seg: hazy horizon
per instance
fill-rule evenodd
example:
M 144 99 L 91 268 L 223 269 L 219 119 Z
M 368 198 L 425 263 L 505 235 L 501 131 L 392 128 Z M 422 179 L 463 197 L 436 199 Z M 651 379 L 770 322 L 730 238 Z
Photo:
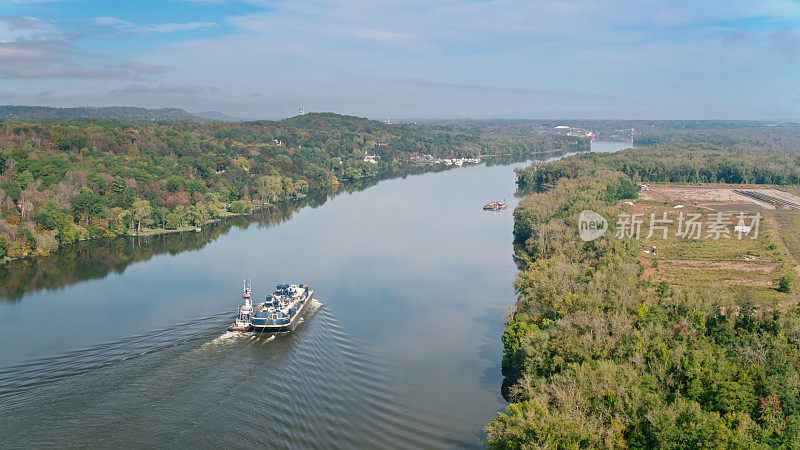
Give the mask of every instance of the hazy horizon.
M 797 120 L 800 116 L 800 3 L 790 0 L 668 3 L 568 1 L 475 1 L 449 0 L 444 2 L 392 1 L 376 4 L 359 0 L 296 3 L 277 1 L 175 0 L 128 3 L 91 0 L 0 0 L 0 104 L 70 107 L 95 106 L 177 107 L 190 112 L 216 111 L 244 119 L 274 119 L 294 116 L 302 105 L 307 112 L 327 111 L 385 120 L 523 119 L 528 120 Z
M 660 118 L 643 117 L 639 118 L 625 117 L 609 117 L 597 118 L 575 117 L 509 117 L 505 118 L 493 117 L 476 118 L 472 117 L 433 117 L 427 118 L 401 117 L 397 118 L 387 117 L 371 117 L 361 114 L 353 114 L 334 111 L 306 111 L 305 114 L 333 114 L 348 115 L 372 120 L 383 121 L 390 119 L 392 123 L 422 122 L 493 121 L 560 121 L 569 122 L 592 121 L 616 121 L 627 122 L 667 121 L 738 122 L 756 122 L 777 123 L 788 122 L 795 123 L 798 119 L 790 118 L 780 118 L 776 119 L 762 118 L 698 118 L 686 117 Z M 191 111 L 178 107 L 164 106 L 166 107 L 149 108 L 145 109 L 181 109 L 192 115 L 209 114 L 220 114 L 228 116 L 228 120 L 243 121 L 273 121 L 282 120 L 298 116 L 298 112 L 286 116 L 262 117 L 243 117 L 229 115 L 217 110 Z M 106 105 L 102 106 L 92 105 L 61 106 L 45 105 L 12 105 L 0 104 L 0 107 L 8 106 L 19 107 L 88 108 L 136 108 L 141 107 L 134 105 Z

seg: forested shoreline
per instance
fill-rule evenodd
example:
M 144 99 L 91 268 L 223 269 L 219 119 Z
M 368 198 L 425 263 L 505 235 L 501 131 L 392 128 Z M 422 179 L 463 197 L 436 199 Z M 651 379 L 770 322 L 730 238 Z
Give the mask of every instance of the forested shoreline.
M 324 113 L 310 114 L 279 121 L 218 123 L 127 121 L 84 119 L 37 123 L 16 121 L 0 123 L 0 259 L 49 254 L 57 246 L 79 240 L 128 234 L 157 233 L 190 228 L 231 215 L 249 214 L 254 208 L 261 208 L 333 189 L 342 183 L 420 170 L 416 158 L 425 154 L 437 158 L 460 158 L 480 156 L 519 157 L 558 150 L 569 151 L 589 150 L 588 140 L 559 136 L 504 136 L 459 132 L 407 124 L 392 125 L 355 117 Z
M 511 405 L 487 426 L 489 448 L 796 448 L 800 439 L 800 317 L 796 295 L 785 309 L 757 304 L 745 295 L 718 284 L 709 288 L 679 288 L 645 279 L 639 255 L 643 244 L 633 239 L 603 238 L 586 243 L 578 237 L 578 214 L 590 209 L 605 217 L 619 216 L 621 199 L 637 197 L 638 182 L 708 182 L 797 184 L 800 165 L 797 155 L 777 154 L 754 155 L 715 144 L 672 142 L 610 155 L 580 155 L 516 171 L 520 188 L 544 189 L 523 199 L 514 212 L 514 239 L 520 270 L 514 286 L 519 298 L 503 332 L 504 356 L 502 364 L 509 386 L 503 393 Z M 616 224 L 609 222 L 612 234 Z
M 719 143 L 692 141 L 688 142 L 668 142 L 610 154 L 582 154 L 568 159 L 541 165 L 535 170 L 522 169 L 517 171 L 517 183 L 521 191 L 554 183 L 562 177 L 574 177 L 580 165 L 591 165 L 619 171 L 634 181 L 685 183 L 715 183 L 793 185 L 800 185 L 800 146 L 795 153 L 752 153 L 741 151 L 731 151 L 730 146 Z

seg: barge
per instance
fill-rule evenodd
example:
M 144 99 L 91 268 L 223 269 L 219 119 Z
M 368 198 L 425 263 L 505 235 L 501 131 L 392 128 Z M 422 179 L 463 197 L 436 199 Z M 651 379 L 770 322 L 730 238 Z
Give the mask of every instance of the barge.
M 244 305 L 240 306 L 238 313 L 234 321 L 227 330 L 237 332 L 274 333 L 281 333 L 293 331 L 301 321 L 302 317 L 309 307 L 313 298 L 313 291 L 307 284 L 290 284 L 278 285 L 275 291 L 261 303 L 253 305 L 250 294 L 250 282 L 245 279 Z

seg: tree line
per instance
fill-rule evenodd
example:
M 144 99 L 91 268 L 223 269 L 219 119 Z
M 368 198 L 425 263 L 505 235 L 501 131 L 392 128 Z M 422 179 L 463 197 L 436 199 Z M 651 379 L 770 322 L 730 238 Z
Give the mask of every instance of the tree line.
M 743 292 L 716 285 L 706 288 L 681 288 L 640 279 L 644 267 L 638 260 L 640 244 L 632 240 L 604 239 L 585 242 L 578 237 L 577 218 L 582 210 L 593 210 L 606 217 L 616 217 L 618 199 L 636 196 L 629 191 L 641 169 L 625 172 L 614 167 L 674 167 L 682 162 L 683 155 L 651 149 L 640 150 L 642 157 L 630 152 L 610 156 L 582 155 L 517 172 L 522 183 L 548 183 L 548 189 L 524 198 L 514 212 L 515 254 L 522 268 L 514 284 L 519 300 L 503 331 L 503 371 L 508 377 L 504 396 L 511 402 L 505 412 L 487 426 L 489 448 L 797 448 L 800 438 L 800 313 L 796 299 L 787 295 L 788 308 L 769 309 L 757 304 Z M 725 179 L 727 162 L 748 168 L 757 160 L 751 155 L 724 155 L 714 152 L 692 151 L 685 155 L 687 162 L 718 161 L 708 179 Z
M 671 141 L 645 147 L 627 150 L 611 154 L 585 154 L 552 163 L 535 166 L 532 170 L 517 170 L 517 184 L 520 189 L 526 190 L 554 183 L 562 177 L 571 177 L 585 166 L 603 167 L 621 172 L 635 182 L 710 183 L 794 185 L 800 184 L 800 153 L 751 153 L 740 150 L 737 146 L 745 144 L 731 141 L 727 144 L 695 141 Z

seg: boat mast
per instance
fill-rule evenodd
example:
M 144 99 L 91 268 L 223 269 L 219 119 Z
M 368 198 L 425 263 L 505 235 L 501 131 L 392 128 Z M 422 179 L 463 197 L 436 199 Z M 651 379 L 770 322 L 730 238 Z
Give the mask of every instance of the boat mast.
M 252 306 L 251 295 L 251 285 L 250 280 L 246 279 L 244 279 L 244 289 L 243 298 L 245 301 L 245 307 L 250 307 Z

